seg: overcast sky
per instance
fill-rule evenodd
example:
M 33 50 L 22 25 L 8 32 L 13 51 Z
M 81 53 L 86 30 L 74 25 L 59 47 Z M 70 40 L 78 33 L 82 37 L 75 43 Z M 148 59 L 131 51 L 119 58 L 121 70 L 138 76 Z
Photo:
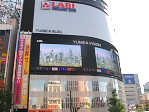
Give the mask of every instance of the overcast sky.
M 148 73 L 149 67 L 149 0 L 109 0 L 111 5 L 110 8 L 111 8 L 110 13 L 111 11 L 111 17 L 113 21 L 115 29 L 116 29 L 116 36 L 115 38 L 116 42 L 116 46 L 119 52 L 122 74 L 138 74 L 142 90 L 143 93 L 143 85 L 147 82 L 149 82 L 149 71 Z

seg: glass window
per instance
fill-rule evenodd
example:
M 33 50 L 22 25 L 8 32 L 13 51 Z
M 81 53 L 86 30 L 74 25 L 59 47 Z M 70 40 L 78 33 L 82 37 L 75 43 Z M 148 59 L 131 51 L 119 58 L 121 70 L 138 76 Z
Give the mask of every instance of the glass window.
M 45 81 L 41 80 L 31 80 L 30 84 L 31 82 L 30 87 L 30 91 L 44 91 L 46 84 L 45 86 Z
M 89 109 L 90 111 L 88 112 L 106 112 L 107 104 L 107 97 L 111 98 L 113 88 L 116 87 L 119 89 L 118 94 L 123 101 L 126 102 L 123 100 L 125 97 L 123 89 L 123 82 L 119 81 L 115 81 L 116 79 L 109 78 L 105 77 L 93 76 L 89 76 L 85 77 L 83 74 L 83 81 L 81 77 L 81 76 L 76 75 L 78 76 L 54 75 L 42 75 L 42 78 L 41 75 L 31 75 L 30 80 L 29 109 L 51 109 L 54 111 L 59 111 L 70 112 L 70 92 L 69 92 L 71 89 L 71 94 L 72 108 L 81 107 L 85 111 Z M 64 110 L 59 110 L 59 109 L 63 109 Z

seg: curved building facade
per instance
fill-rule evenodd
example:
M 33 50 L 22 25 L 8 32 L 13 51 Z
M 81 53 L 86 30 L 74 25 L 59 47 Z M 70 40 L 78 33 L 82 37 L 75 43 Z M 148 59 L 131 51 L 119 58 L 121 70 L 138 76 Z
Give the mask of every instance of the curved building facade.
M 113 31 L 109 16 L 108 17 L 107 10 L 108 6 L 106 2 L 102 0 L 68 0 L 60 1 L 38 0 L 25 0 L 23 10 L 21 23 L 19 47 L 18 48 L 19 52 L 24 52 L 24 56 L 18 55 L 19 59 L 18 64 L 20 64 L 18 68 L 21 66 L 22 72 L 21 79 L 20 74 L 16 71 L 16 88 L 23 88 L 21 89 L 15 89 L 15 93 L 14 100 L 15 104 L 20 108 L 25 108 L 31 112 L 78 112 L 107 112 L 108 107 L 107 105 L 107 101 L 112 95 L 112 90 L 116 87 L 118 94 L 119 98 L 126 104 L 123 84 L 123 80 L 120 68 L 118 51 L 114 46 L 111 39 Z M 24 62 L 20 61 L 24 58 Z
M 123 82 L 113 78 L 103 77 L 104 76 L 99 76 L 73 75 L 49 75 L 51 76 L 45 75 L 37 75 L 33 74 L 35 75 L 31 75 L 30 82 L 30 94 L 29 101 L 30 99 L 29 109 L 31 112 L 37 110 L 35 111 L 43 110 L 49 112 L 70 112 L 70 108 L 71 110 L 72 108 L 72 112 L 77 112 L 75 111 L 78 107 L 80 108 L 78 112 L 107 112 L 108 107 L 107 106 L 107 99 L 112 96 L 111 95 L 113 88 L 116 88 L 119 92 L 119 96 L 121 99 L 125 99 L 123 88 Z M 70 90 L 71 92 L 71 101 L 70 98 Z M 70 107 L 70 101 L 71 102 L 71 109 Z

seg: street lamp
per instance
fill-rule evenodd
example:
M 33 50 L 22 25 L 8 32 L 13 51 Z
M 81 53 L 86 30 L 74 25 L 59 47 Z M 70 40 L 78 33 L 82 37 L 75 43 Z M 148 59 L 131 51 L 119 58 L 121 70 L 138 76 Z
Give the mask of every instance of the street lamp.
M 72 105 L 72 97 L 71 90 L 69 94 L 66 95 L 69 96 L 70 102 L 70 112 L 79 112 L 77 111 L 81 108 L 79 107 L 77 107 L 73 108 Z M 72 111 L 72 109 L 73 109 L 73 110 Z
M 70 102 L 70 112 L 72 112 L 72 101 L 71 92 L 71 90 L 69 94 L 66 95 L 69 96 Z

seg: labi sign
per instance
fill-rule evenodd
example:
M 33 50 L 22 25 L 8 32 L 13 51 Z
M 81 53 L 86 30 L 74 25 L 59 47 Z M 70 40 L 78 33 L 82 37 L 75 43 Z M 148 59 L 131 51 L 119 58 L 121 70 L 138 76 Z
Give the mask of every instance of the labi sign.
M 63 2 L 51 1 L 42 1 L 41 4 L 41 9 L 48 10 L 64 11 L 72 12 L 76 12 L 76 4 L 74 3 Z

